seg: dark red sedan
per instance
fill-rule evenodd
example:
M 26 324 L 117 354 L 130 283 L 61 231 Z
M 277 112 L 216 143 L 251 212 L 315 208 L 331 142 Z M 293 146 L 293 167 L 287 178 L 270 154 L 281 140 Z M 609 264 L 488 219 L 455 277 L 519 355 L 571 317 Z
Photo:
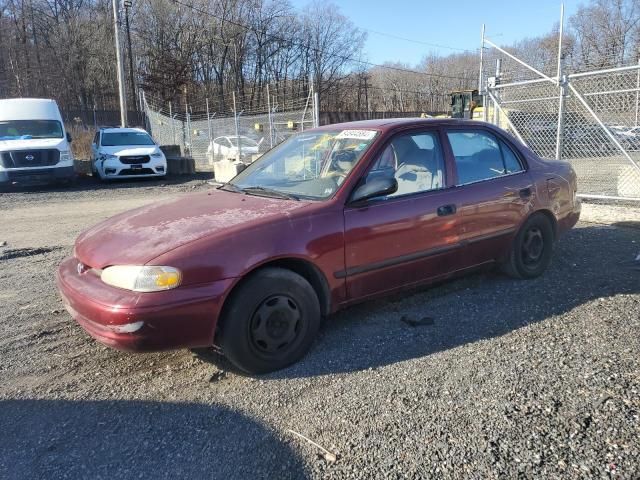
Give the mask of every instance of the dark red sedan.
M 578 221 L 581 206 L 576 197 L 576 177 L 569 163 L 542 160 L 504 131 L 486 123 L 457 120 L 392 119 L 332 125 L 299 133 L 269 152 L 221 188 L 135 209 L 108 219 L 79 236 L 72 256 L 60 265 L 57 280 L 62 297 L 74 318 L 96 339 L 115 348 L 138 351 L 217 345 L 241 369 L 255 374 L 279 369 L 301 358 L 309 348 L 324 316 L 355 302 L 449 277 L 487 264 L 498 264 L 513 277 L 532 278 L 541 275 L 550 263 L 554 241 Z

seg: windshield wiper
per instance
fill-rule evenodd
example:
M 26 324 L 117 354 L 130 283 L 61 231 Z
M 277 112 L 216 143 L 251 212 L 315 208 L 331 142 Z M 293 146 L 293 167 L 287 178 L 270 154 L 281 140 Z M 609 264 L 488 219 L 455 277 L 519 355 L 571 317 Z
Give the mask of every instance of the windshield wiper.
M 235 185 L 231 183 L 226 183 L 218 187 L 218 189 L 237 193 L 243 193 L 243 190 Z
M 300 200 L 297 196 L 283 192 L 267 188 L 260 186 L 249 186 L 251 187 L 242 188 L 241 191 L 250 194 L 266 196 L 276 198 L 288 199 L 293 200 Z

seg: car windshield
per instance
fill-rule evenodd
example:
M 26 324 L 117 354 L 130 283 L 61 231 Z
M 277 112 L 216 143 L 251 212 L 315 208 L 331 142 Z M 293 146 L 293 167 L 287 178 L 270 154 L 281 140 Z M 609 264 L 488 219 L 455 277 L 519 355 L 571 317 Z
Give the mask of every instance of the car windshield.
M 61 123 L 55 120 L 11 120 L 7 121 L 0 121 L 0 140 L 6 140 L 29 139 L 35 138 L 39 139 L 46 138 L 63 138 L 63 129 Z
M 258 146 L 257 142 L 247 137 L 240 137 L 240 141 L 241 147 L 254 147 Z M 233 146 L 233 147 L 237 147 L 238 143 L 238 137 L 228 137 L 229 140 Z
M 104 132 L 102 135 L 102 146 L 128 146 L 135 145 L 146 146 L 155 144 L 152 138 L 146 132 Z
M 337 130 L 333 131 L 317 131 L 297 134 L 267 153 L 234 178 L 230 184 L 241 190 L 262 195 L 269 191 L 293 197 L 302 197 L 310 199 L 326 199 L 333 195 L 370 146 L 378 132 L 373 130 Z

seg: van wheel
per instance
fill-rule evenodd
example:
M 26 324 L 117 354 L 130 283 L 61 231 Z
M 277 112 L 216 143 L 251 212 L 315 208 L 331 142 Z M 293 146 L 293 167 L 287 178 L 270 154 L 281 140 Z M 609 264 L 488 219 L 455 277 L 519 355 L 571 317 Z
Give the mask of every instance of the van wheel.
M 538 213 L 531 216 L 520 229 L 512 244 L 508 259 L 502 266 L 503 271 L 514 278 L 531 279 L 540 276 L 548 267 L 551 261 L 553 249 L 554 235 L 551 223 L 545 215 Z
M 233 294 L 221 320 L 218 342 L 225 356 L 238 368 L 250 374 L 261 374 L 281 369 L 299 360 L 309 349 L 318 331 L 321 320 L 321 315 L 318 297 L 312 287 L 306 279 L 288 270 L 280 268 L 266 268 L 254 274 L 244 281 Z

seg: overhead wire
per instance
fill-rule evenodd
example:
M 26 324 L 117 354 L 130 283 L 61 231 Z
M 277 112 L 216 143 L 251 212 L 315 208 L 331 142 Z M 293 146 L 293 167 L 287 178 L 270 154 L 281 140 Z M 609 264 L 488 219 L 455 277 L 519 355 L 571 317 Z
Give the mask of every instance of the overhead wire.
M 465 78 L 451 75 L 433 73 L 398 67 L 391 65 L 375 63 L 345 55 L 328 52 L 320 48 L 311 46 L 311 45 L 299 42 L 271 33 L 266 30 L 260 30 L 254 27 L 226 18 L 190 4 L 186 3 L 181 0 L 171 0 L 176 4 L 192 10 L 203 15 L 206 15 L 246 30 L 261 34 L 265 36 L 273 38 L 284 43 L 315 51 L 317 53 L 321 53 L 350 62 L 358 63 L 364 65 L 376 68 L 380 68 L 438 78 L 443 78 L 459 80 L 466 80 Z

